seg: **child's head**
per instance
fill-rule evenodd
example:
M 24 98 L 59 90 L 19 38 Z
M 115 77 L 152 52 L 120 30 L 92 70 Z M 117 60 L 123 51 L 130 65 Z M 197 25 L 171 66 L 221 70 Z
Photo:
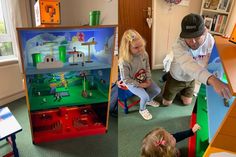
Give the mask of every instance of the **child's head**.
M 148 133 L 144 138 L 142 142 L 141 152 L 141 156 L 144 157 L 176 157 L 178 153 L 176 147 L 175 148 L 176 142 L 176 141 L 174 137 L 164 129 L 162 128 L 158 128 Z
M 128 29 L 130 30 L 125 31 L 122 37 L 119 50 L 119 59 L 124 60 L 128 62 L 130 62 L 132 59 L 132 55 L 143 53 L 145 50 L 145 44 L 146 44 L 144 40 L 138 32 L 132 29 Z

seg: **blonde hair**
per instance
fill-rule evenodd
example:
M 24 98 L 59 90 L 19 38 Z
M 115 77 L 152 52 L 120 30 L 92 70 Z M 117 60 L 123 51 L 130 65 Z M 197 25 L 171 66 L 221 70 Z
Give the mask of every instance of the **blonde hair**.
M 165 129 L 161 128 L 158 128 L 148 133 L 144 138 L 142 142 L 141 151 L 141 156 L 144 157 L 176 157 L 178 153 L 178 150 L 175 148 L 176 147 L 171 145 L 171 140 L 169 134 Z
M 121 41 L 119 49 L 119 62 L 125 61 L 129 63 L 132 61 L 132 55 L 130 51 L 130 45 L 134 44 L 136 41 L 141 40 L 141 41 L 143 45 L 144 49 L 143 51 L 145 51 L 145 47 L 146 43 L 144 39 L 142 37 L 137 31 L 133 29 L 128 29 L 130 30 L 126 30 L 123 35 Z

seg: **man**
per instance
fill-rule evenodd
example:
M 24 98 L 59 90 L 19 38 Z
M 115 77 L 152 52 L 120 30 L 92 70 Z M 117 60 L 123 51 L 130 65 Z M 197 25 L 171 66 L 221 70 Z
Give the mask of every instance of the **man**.
M 165 105 L 170 105 L 175 98 L 176 94 L 180 92 L 182 102 L 186 105 L 191 104 L 195 85 L 195 79 L 202 83 L 213 86 L 216 93 L 227 99 L 231 97 L 231 94 L 228 85 L 222 82 L 213 75 L 207 71 L 206 66 L 212 50 L 214 44 L 214 40 L 210 33 L 209 34 L 204 24 L 203 18 L 199 15 L 195 14 L 189 14 L 183 18 L 181 25 L 182 31 L 181 29 L 180 37 L 177 41 L 173 46 L 172 49 L 174 56 L 173 60 L 171 64 L 170 71 L 164 90 L 162 103 Z

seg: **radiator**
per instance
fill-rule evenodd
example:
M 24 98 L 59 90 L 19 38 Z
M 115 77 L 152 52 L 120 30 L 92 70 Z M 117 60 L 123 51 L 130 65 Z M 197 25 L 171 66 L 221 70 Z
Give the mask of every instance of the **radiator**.
M 18 62 L 17 64 L 13 64 L 9 65 L 0 66 L 0 102 L 0 106 L 11 102 L 20 98 L 24 96 L 25 95 L 24 91 L 23 82 L 22 76 L 20 72 Z

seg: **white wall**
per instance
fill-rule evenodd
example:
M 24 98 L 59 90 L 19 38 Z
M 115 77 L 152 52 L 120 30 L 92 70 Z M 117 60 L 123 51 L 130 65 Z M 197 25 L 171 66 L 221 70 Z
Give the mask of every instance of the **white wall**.
M 6 65 L 1 65 L 0 68 L 0 72 L 1 76 L 0 83 L 1 90 L 0 91 L 0 106 L 4 104 L 8 103 L 17 99 L 24 96 L 23 85 L 23 80 L 20 72 L 18 63 L 14 63 L 16 64 Z
M 234 1 L 234 2 L 231 14 L 229 21 L 227 26 L 225 34 L 226 33 L 227 35 L 231 35 L 232 29 L 233 31 L 234 26 L 236 23 L 236 4 L 235 0 Z
M 20 59 L 18 59 L 18 61 L 15 60 L 3 62 L 2 60 L 0 63 L 0 75 L 1 73 L 0 82 L 0 106 L 11 102 L 24 96 L 25 95 L 24 91 L 23 82 L 20 66 L 21 67 Z M 8 8 L 12 14 L 9 14 L 10 17 L 8 17 L 12 20 L 13 30 L 16 27 L 26 26 L 30 26 L 31 21 L 29 20 L 31 19 L 30 14 L 30 8 L 29 1 L 27 0 L 20 0 L 22 1 L 14 0 L 8 1 L 8 5 L 12 7 Z M 14 50 L 18 57 L 19 55 L 17 49 L 17 45 L 16 44 Z M 16 37 L 13 32 L 12 36 L 13 40 L 17 41 Z
M 118 24 L 118 0 L 60 0 L 61 24 L 63 26 L 74 26 L 85 25 L 89 23 L 89 12 L 95 10 L 100 10 L 101 12 L 100 19 L 101 19 L 100 23 L 103 25 L 116 24 Z M 31 7 L 33 7 L 35 2 L 35 0 L 31 0 Z M 33 24 L 35 27 L 34 16 L 34 9 L 33 12 Z
M 188 0 L 190 1 L 189 6 L 187 6 L 175 5 L 171 7 L 171 10 L 169 10 L 170 7 L 168 3 L 167 3 L 163 0 L 153 0 L 153 7 L 154 11 L 153 16 L 154 20 L 153 31 L 153 45 L 152 50 L 153 48 L 153 55 L 152 61 L 153 65 L 153 69 L 158 69 L 163 68 L 162 62 L 167 53 L 170 52 L 172 44 L 173 44 L 179 35 L 179 34 L 181 30 L 181 21 L 184 16 L 190 13 L 200 13 L 201 4 L 201 0 Z
M 84 25 L 89 23 L 89 12 L 95 10 L 99 10 L 101 11 L 100 20 L 102 21 L 100 21 L 102 25 L 109 24 L 118 24 L 118 0 L 68 0 L 61 0 L 61 5 L 60 3 L 61 9 L 61 25 Z

